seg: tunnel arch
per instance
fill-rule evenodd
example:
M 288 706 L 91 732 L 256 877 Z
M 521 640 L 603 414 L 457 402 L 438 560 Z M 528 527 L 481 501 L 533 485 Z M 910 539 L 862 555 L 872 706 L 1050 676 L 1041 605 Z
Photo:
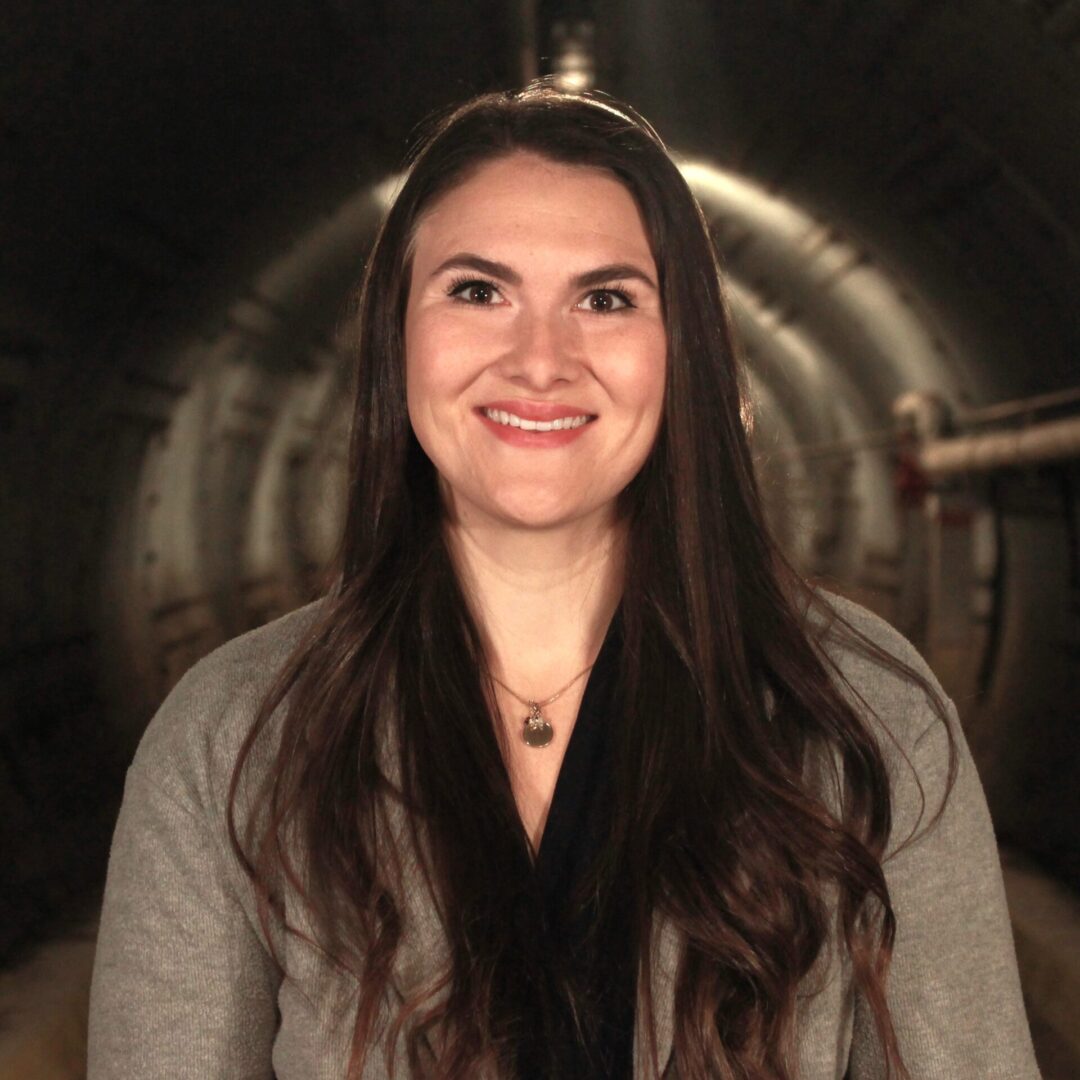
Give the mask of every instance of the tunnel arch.
M 195 659 L 230 637 L 296 606 L 312 593 L 341 514 L 349 362 L 336 341 L 368 247 L 401 178 L 392 174 L 351 194 L 273 257 L 228 302 L 224 322 L 184 326 L 185 342 L 157 365 L 168 385 L 184 386 L 172 413 L 146 446 L 132 505 L 133 521 L 109 556 L 107 579 L 119 599 L 105 606 L 116 656 L 133 658 L 141 690 L 132 696 L 130 672 L 116 670 L 112 682 L 126 687 L 133 714 L 143 714 Z M 891 401 L 903 390 L 932 388 L 947 398 L 959 396 L 958 362 L 908 286 L 899 286 L 864 250 L 789 202 L 765 192 L 750 181 L 701 162 L 683 162 L 682 168 L 718 237 L 733 310 L 756 385 L 762 389 L 758 410 L 781 411 L 764 429 L 786 435 L 782 445 L 756 444 L 764 460 L 774 449 L 790 455 L 799 445 L 850 439 L 891 424 Z M 776 521 L 810 572 L 872 588 L 875 568 L 900 561 L 900 527 L 891 503 L 888 460 L 882 452 L 843 456 L 827 468 L 800 469 L 795 489 L 787 490 L 787 467 L 769 467 L 773 513 L 801 499 L 804 537 L 795 537 L 791 522 Z
M 681 165 L 717 237 L 741 344 L 758 389 L 759 467 L 776 528 L 805 572 L 882 612 L 947 667 L 961 639 L 964 658 L 945 681 L 973 695 L 968 712 L 998 696 L 994 657 L 1008 620 L 1000 584 L 1002 540 L 986 497 L 951 495 L 913 513 L 894 500 L 892 444 L 860 446 L 867 436 L 889 432 L 893 402 L 908 390 L 931 394 L 956 411 L 976 407 L 994 393 L 991 380 L 979 381 L 980 357 L 969 352 L 977 336 L 961 321 L 944 319 L 902 258 L 894 268 L 887 247 L 856 238 L 844 222 L 831 222 L 749 178 L 700 159 L 682 159 Z M 193 660 L 229 637 L 293 607 L 315 591 L 341 514 L 348 376 L 335 337 L 373 232 L 401 177 L 389 174 L 348 194 L 236 289 L 223 321 L 184 326 L 184 344 L 158 365 L 168 384 L 186 386 L 141 463 L 126 556 L 109 555 L 105 579 L 115 591 L 101 629 L 111 657 L 125 657 L 110 676 L 138 729 L 139 719 Z M 968 598 L 934 607 L 941 576 L 958 570 L 972 575 Z M 853 449 L 796 464 L 803 447 L 846 443 Z M 957 498 L 963 505 L 964 535 L 951 535 L 940 523 L 956 519 Z M 1012 554 L 1024 564 L 1038 542 Z M 950 550 L 948 568 L 927 559 Z

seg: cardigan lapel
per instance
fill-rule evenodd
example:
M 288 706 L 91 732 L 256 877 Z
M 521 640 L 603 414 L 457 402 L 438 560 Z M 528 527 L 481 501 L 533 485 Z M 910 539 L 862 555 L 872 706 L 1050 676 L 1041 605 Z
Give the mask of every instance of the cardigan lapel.
M 449 989 L 442 981 L 450 966 L 449 944 L 435 900 L 421 867 L 419 854 L 415 848 L 408 815 L 399 798 L 388 796 L 381 800 L 383 837 L 400 861 L 400 883 L 399 912 L 402 923 L 402 934 L 393 962 L 389 979 L 392 990 L 402 1004 L 420 990 L 430 989 L 432 993 L 424 999 L 425 1007 L 441 1005 L 448 997 Z M 394 732 L 385 732 L 377 751 L 380 771 L 393 788 L 401 790 L 401 769 L 398 738 Z M 433 1031 L 423 1037 L 431 1051 Z
M 391 980 L 403 999 L 426 985 L 434 987 L 449 967 L 450 957 L 449 945 L 434 897 L 420 865 L 420 858 L 413 843 L 412 832 L 406 812 L 397 799 L 387 799 L 384 804 L 384 816 L 388 838 L 400 861 L 400 913 L 402 921 L 402 935 L 392 969 Z M 446 988 L 440 988 L 430 1003 L 441 1002 L 447 995 Z
M 402 894 L 400 898 L 403 932 L 393 967 L 392 980 L 403 998 L 426 984 L 434 987 L 448 969 L 450 956 L 448 942 L 434 899 L 421 871 L 417 858 L 410 847 L 403 845 L 401 850 L 402 866 Z M 432 1002 L 444 1000 L 448 993 L 444 988 L 437 992 Z
M 402 921 L 402 934 L 390 973 L 390 988 L 401 1005 L 418 992 L 423 994 L 423 1009 L 441 1006 L 450 994 L 445 978 L 450 971 L 450 952 L 448 940 L 434 898 L 425 878 L 412 844 L 404 811 L 396 801 L 386 812 L 389 830 L 394 837 L 401 864 L 399 910 Z M 421 1035 L 421 1046 L 427 1050 L 429 1068 L 438 1058 L 440 1025 L 435 1025 Z
M 683 944 L 679 931 L 667 917 L 658 913 L 653 916 L 652 933 L 653 938 L 651 984 L 655 1026 L 654 1031 L 661 1077 L 667 1075 L 673 1047 L 674 1029 L 674 1005 L 675 985 Z M 638 1021 L 635 1025 L 634 1042 L 634 1080 L 650 1080 L 654 1076 L 649 1055 L 648 1039 L 644 1031 L 643 1002 L 639 994 Z

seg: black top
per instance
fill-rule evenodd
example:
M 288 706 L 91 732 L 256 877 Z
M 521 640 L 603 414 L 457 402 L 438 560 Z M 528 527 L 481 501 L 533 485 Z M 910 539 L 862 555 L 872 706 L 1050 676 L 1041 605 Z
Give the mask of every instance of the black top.
M 617 612 L 588 680 L 577 718 L 562 763 L 528 890 L 540 911 L 517 921 L 523 955 L 536 957 L 546 993 L 535 995 L 536 1002 L 546 998 L 547 1007 L 532 1007 L 534 1002 L 524 1001 L 525 1030 L 519 1045 L 518 1066 L 522 1080 L 548 1080 L 571 1077 L 627 1080 L 631 1077 L 636 973 L 636 956 L 628 891 L 616 882 L 609 903 L 600 905 L 594 896 L 583 904 L 573 904 L 574 894 L 594 860 L 605 853 L 611 826 L 611 778 L 618 725 L 612 704 L 621 646 Z M 576 1035 L 571 998 L 580 1003 L 583 995 L 593 1003 L 585 1012 L 584 1036 Z M 576 990 L 565 989 L 568 980 Z

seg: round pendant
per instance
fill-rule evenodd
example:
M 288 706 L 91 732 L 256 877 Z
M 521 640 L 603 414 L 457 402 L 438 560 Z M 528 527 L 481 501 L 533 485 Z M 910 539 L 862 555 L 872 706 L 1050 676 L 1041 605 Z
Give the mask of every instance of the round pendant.
M 552 727 L 537 708 L 533 708 L 529 716 L 525 718 L 522 734 L 523 741 L 530 747 L 539 748 L 546 746 L 552 741 L 554 733 Z

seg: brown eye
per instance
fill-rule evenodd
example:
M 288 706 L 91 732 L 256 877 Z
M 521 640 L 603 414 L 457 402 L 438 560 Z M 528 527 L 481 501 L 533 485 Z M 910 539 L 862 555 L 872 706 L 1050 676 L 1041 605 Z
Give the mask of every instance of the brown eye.
M 589 293 L 585 300 L 587 309 L 596 313 L 604 314 L 633 306 L 628 295 L 620 290 L 614 289 L 598 289 Z
M 449 291 L 449 295 L 474 305 L 489 305 L 498 294 L 498 290 L 493 283 L 480 280 L 468 280 L 453 283 Z

